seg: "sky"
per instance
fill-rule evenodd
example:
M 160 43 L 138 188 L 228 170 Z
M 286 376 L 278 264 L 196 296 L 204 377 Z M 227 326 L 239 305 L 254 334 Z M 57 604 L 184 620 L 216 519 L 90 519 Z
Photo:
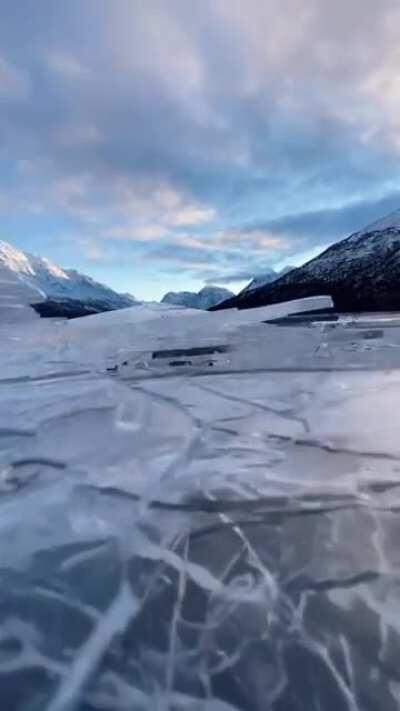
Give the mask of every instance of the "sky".
M 117 289 L 145 299 L 159 298 L 168 290 L 200 289 L 204 284 L 220 284 L 236 290 L 265 269 L 299 264 L 334 242 L 400 206 L 400 5 L 398 0 L 167 0 L 23 0 L 2 0 L 0 17 L 0 237 L 22 249 L 45 256 L 66 267 L 76 268 Z

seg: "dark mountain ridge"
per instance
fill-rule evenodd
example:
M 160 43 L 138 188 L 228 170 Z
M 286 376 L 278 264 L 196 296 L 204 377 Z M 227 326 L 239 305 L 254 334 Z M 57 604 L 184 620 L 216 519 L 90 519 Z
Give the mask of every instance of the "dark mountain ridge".
M 400 310 L 400 209 L 385 218 L 339 242 L 335 243 L 321 254 L 301 267 L 293 270 L 276 281 L 249 292 L 245 291 L 215 307 L 217 309 L 233 307 L 243 309 L 266 305 L 309 296 L 328 295 L 332 297 L 337 311 L 369 311 Z

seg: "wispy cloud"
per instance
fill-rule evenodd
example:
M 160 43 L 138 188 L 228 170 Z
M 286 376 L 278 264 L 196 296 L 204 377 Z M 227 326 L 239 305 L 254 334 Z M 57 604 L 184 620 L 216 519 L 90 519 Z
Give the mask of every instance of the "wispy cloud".
M 91 72 L 88 67 L 84 65 L 80 59 L 72 54 L 58 50 L 51 50 L 44 53 L 44 58 L 48 67 L 62 78 L 68 80 L 80 80 L 89 78 L 91 76 Z
M 398 47 L 399 8 L 397 0 L 338 0 L 332 3 L 310 0 L 211 0 L 189 4 L 185 0 L 103 3 L 71 0 L 61 9 L 47 1 L 25 0 L 23 24 L 16 2 L 3 8 L 0 29 L 0 132 L 2 138 L 0 182 L 0 211 L 9 218 L 27 249 L 33 248 L 26 220 L 35 218 L 38 236 L 48 230 L 56 253 L 57 235 L 68 227 L 73 235 L 88 235 L 92 255 L 101 254 L 105 266 L 117 250 L 121 263 L 132 264 L 132 279 L 141 278 L 142 259 L 161 275 L 166 265 L 180 277 L 185 274 L 207 279 L 207 270 L 223 279 L 236 274 L 250 274 L 329 243 L 400 205 L 400 53 Z M 71 262 L 83 259 L 80 241 L 72 238 L 68 247 Z

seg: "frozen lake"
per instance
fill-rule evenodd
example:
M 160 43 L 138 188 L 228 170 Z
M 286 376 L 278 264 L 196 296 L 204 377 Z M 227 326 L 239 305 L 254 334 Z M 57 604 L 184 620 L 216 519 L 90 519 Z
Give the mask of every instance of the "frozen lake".
M 67 322 L 26 321 L 1 325 L 0 418 L 0 539 L 2 584 L 0 594 L 0 698 L 6 711 L 182 711 L 354 711 L 397 711 L 400 703 L 400 585 L 400 501 L 398 408 L 400 401 L 400 315 L 344 317 L 335 322 L 263 323 L 310 307 L 309 303 L 247 311 L 207 313 L 143 307 Z

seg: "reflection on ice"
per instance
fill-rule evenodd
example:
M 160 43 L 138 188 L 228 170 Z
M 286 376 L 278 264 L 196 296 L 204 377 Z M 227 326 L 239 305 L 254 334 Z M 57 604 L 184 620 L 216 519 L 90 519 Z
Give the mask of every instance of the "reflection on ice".
M 398 710 L 400 682 L 397 660 L 400 649 L 399 609 L 400 457 L 396 407 L 400 393 L 398 362 L 400 331 L 395 323 L 350 322 L 274 325 L 254 316 L 161 312 L 135 307 L 135 316 L 123 312 L 84 319 L 76 324 L 37 322 L 23 328 L 2 326 L 0 437 L 0 543 L 2 560 L 0 598 L 0 686 L 2 705 L 7 711 L 256 710 L 291 711 Z M 154 352 L 176 350 L 173 357 L 152 358 Z M 192 360 L 177 369 L 171 360 Z M 213 367 L 197 359 L 213 357 Z M 213 347 L 213 353 L 195 350 Z

